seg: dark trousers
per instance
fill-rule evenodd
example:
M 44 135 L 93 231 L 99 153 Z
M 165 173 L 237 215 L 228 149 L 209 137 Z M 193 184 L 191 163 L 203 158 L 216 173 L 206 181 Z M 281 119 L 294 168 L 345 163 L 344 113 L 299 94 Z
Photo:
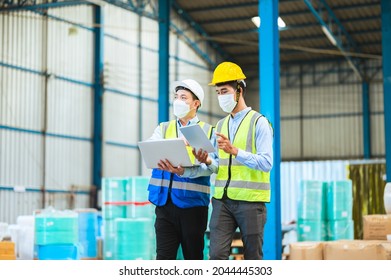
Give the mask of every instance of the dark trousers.
M 189 208 L 180 208 L 174 205 L 170 199 L 169 199 L 166 205 L 156 207 L 155 211 L 156 215 L 155 227 L 157 246 L 157 260 L 176 260 L 179 244 L 182 247 L 183 255 L 186 260 L 203 260 L 204 240 L 204 235 L 206 230 L 208 215 L 208 207 L 204 206 Z
M 229 258 L 231 245 L 234 234 L 237 228 L 239 227 L 241 233 L 244 249 L 244 260 L 259 260 L 263 259 L 263 251 L 262 251 L 264 232 L 264 227 L 267 217 L 267 209 L 264 202 L 252 202 L 238 201 L 227 199 L 223 200 L 219 200 L 212 198 L 212 205 L 213 209 L 209 225 L 210 229 L 210 260 L 226 260 Z

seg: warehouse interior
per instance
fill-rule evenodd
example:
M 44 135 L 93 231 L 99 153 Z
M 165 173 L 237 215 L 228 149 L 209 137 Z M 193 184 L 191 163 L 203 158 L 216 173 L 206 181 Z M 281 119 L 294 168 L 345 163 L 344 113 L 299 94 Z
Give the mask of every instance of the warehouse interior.
M 150 136 L 159 123 L 173 118 L 173 82 L 190 78 L 199 82 L 206 94 L 198 115 L 201 120 L 214 125 L 227 114 L 220 109 L 214 86 L 208 86 L 215 68 L 221 61 L 231 61 L 240 65 L 247 78 L 246 103 L 269 119 L 274 129 L 274 162 L 271 174 L 271 193 L 264 239 L 264 258 L 272 260 L 339 259 L 390 259 L 391 248 L 391 0 L 197 0 L 97 0 L 83 1 L 61 0 L 0 0 L 0 259 L 32 260 L 63 259 L 79 260 L 88 259 L 115 260 L 155 259 L 154 207 L 148 200 L 148 183 L 152 172 L 144 163 L 137 144 Z M 243 259 L 242 244 L 239 236 L 232 245 L 232 260 Z M 205 234 L 204 260 L 208 260 L 208 235 Z M 178 259 L 184 258 L 178 250 Z

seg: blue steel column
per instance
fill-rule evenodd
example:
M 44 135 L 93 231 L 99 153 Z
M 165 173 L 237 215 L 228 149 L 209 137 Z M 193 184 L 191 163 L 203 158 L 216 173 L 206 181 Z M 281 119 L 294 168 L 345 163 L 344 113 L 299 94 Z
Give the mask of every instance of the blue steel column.
M 103 12 L 101 6 L 94 6 L 94 13 L 96 26 L 94 29 L 94 44 L 95 48 L 94 59 L 94 108 L 93 112 L 94 116 L 93 123 L 94 121 L 93 130 L 93 185 L 99 189 L 101 188 L 102 168 L 102 147 L 103 129 L 102 131 L 103 108 L 102 104 L 103 100 L 103 42 L 104 38 L 103 23 Z M 94 207 L 97 207 L 97 199 L 96 197 Z
M 363 121 L 363 141 L 364 155 L 364 159 L 370 159 L 371 155 L 371 144 L 370 123 L 370 107 L 369 88 L 369 84 L 367 81 L 363 81 L 362 84 L 362 99 Z
M 158 119 L 159 123 L 165 121 L 169 120 L 169 94 L 168 90 L 169 88 L 169 30 L 170 16 L 171 0 L 159 0 L 159 61 L 159 93 L 158 100 L 159 104 L 158 111 Z
M 384 94 L 384 112 L 385 134 L 385 143 L 386 165 L 386 170 L 387 182 L 391 182 L 391 105 L 390 107 L 391 101 L 391 1 L 387 0 L 381 0 L 381 11 L 382 33 L 382 56 L 383 72 Z
M 278 1 L 270 0 L 259 0 L 259 15 L 261 19 L 261 25 L 259 29 L 259 66 L 260 72 L 259 77 L 260 81 L 260 111 L 271 121 L 274 131 L 274 141 L 273 145 L 274 153 L 274 162 L 271 174 L 271 202 L 267 206 L 267 222 L 265 228 L 263 251 L 265 260 L 280 260 L 282 255 L 281 209 L 280 208 L 280 164 L 281 160 L 280 147 L 280 88 L 279 71 L 280 67 L 279 54 L 279 35 L 277 23 L 278 15 Z

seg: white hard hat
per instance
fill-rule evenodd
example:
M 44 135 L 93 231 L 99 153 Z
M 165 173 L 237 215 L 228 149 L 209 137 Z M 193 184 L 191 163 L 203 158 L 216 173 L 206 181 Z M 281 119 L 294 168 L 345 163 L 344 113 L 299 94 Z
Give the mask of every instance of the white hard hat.
M 175 81 L 173 84 L 173 89 L 175 93 L 178 86 L 179 87 L 183 87 L 191 91 L 199 100 L 201 104 L 200 107 L 202 105 L 204 97 L 204 92 L 200 84 L 194 80 L 192 79 L 184 79 L 186 80 L 179 81 Z

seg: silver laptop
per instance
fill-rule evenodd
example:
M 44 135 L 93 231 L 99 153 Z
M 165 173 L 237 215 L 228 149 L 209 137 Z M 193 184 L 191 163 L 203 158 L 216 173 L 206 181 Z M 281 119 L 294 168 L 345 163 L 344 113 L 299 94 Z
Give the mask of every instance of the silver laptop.
M 174 139 L 168 139 L 156 140 L 144 141 L 138 142 L 138 146 L 142 155 L 142 157 L 147 168 L 158 168 L 158 162 L 165 159 L 169 160 L 173 166 L 178 166 L 187 167 L 194 166 L 191 161 L 188 153 L 186 147 L 184 140 L 176 138 Z

